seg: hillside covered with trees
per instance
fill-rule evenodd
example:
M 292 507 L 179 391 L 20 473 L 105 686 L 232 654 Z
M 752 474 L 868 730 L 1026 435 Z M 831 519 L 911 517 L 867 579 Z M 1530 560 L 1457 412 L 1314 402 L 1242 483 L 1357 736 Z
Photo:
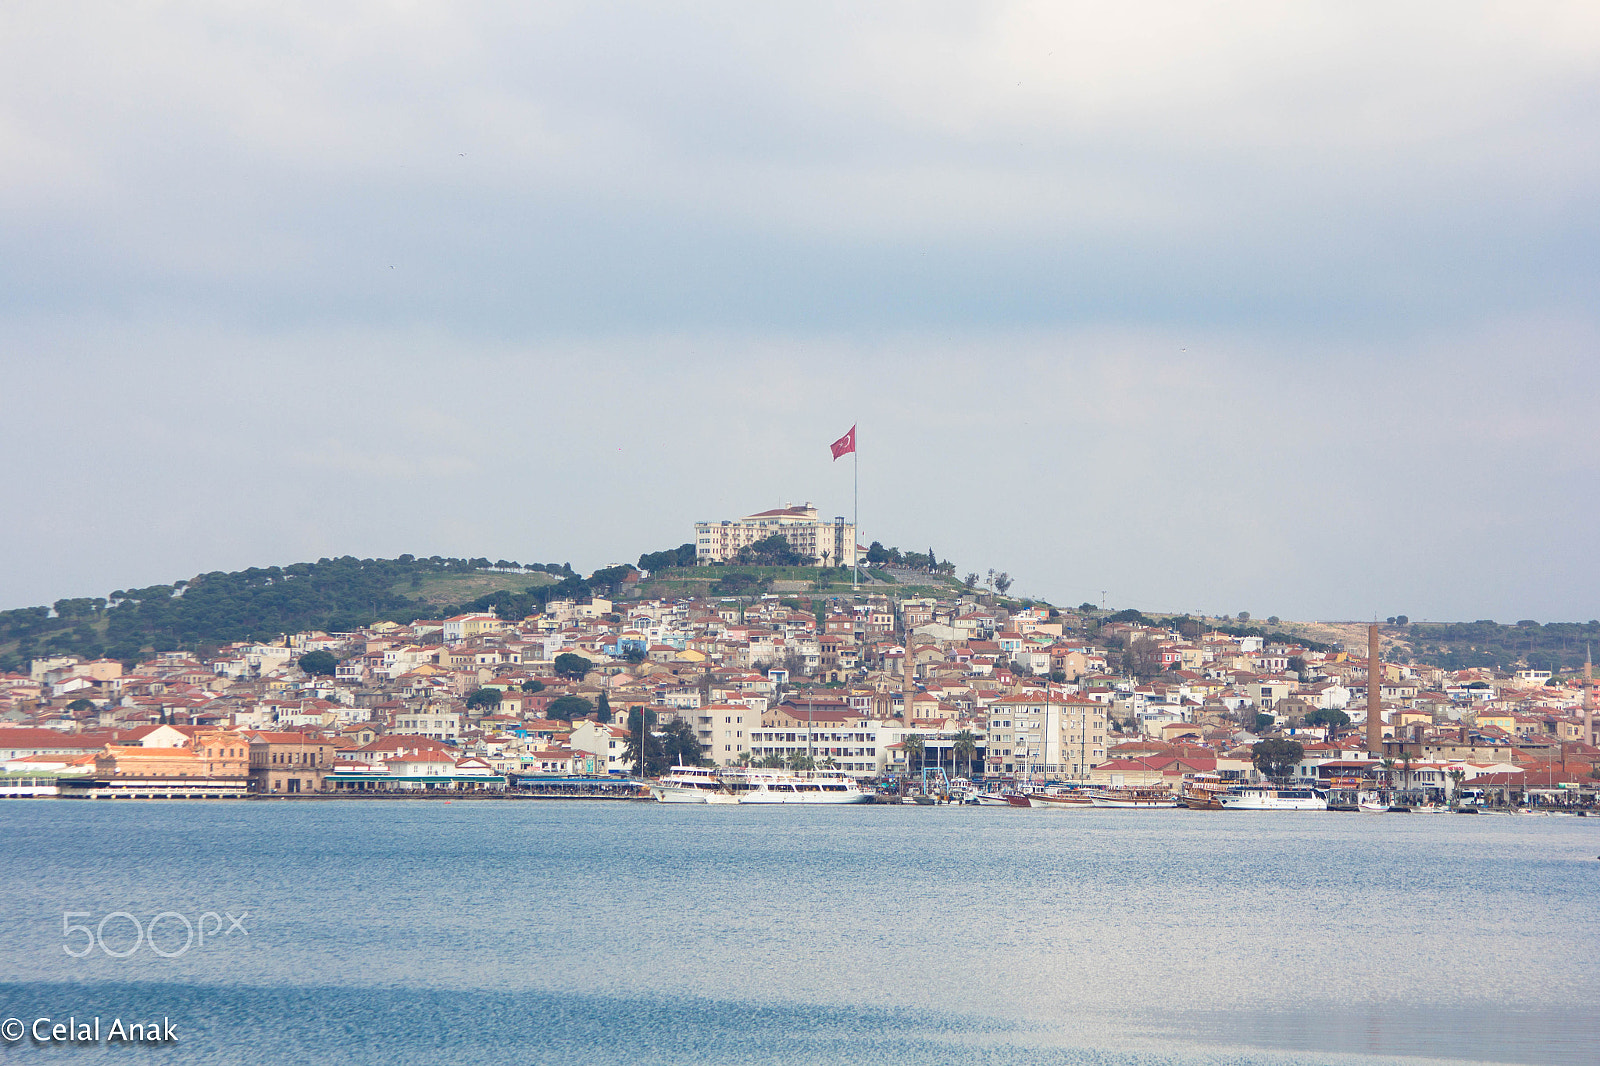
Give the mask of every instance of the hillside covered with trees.
M 1480 667 L 1506 671 L 1524 668 L 1559 672 L 1581 670 L 1588 647 L 1600 643 L 1600 621 L 1542 623 L 1526 619 L 1511 625 L 1482 620 L 1468 623 L 1413 623 L 1384 628 L 1386 632 L 1409 643 L 1414 660 L 1452 670 Z
M 345 631 L 385 619 L 404 623 L 420 618 L 493 610 L 503 617 L 518 618 L 539 612 L 550 599 L 619 595 L 634 566 L 612 566 L 583 577 L 565 563 L 522 565 L 514 561 L 403 556 L 393 559 L 338 558 L 227 573 L 218 571 L 167 584 L 113 591 L 106 597 L 61 599 L 50 605 L 0 611 L 0 672 L 24 669 L 29 659 L 67 654 L 132 661 L 152 651 L 202 648 L 243 640 L 266 640 L 305 630 Z M 1525 667 L 1559 672 L 1581 670 L 1588 647 L 1600 642 L 1600 621 L 1502 624 L 1487 620 L 1457 623 L 1414 623 L 1400 615 L 1384 626 L 1386 637 L 1408 647 L 1412 660 L 1453 670 L 1479 666 L 1505 672 Z M 1191 640 L 1206 630 L 1303 644 L 1319 651 L 1334 647 L 1279 629 L 1274 616 L 1265 627 L 1251 626 L 1242 614 L 1238 624 L 1179 616 L 1155 619 L 1131 609 L 1097 618 L 1100 623 L 1121 621 L 1170 624 Z M 734 595 L 764 591 L 773 576 L 718 566 L 698 594 Z M 880 566 L 917 568 L 944 576 L 955 569 L 932 554 L 885 549 L 875 541 L 867 556 Z M 692 544 L 640 556 L 639 569 L 667 574 L 684 573 L 698 577 Z M 773 569 L 787 563 L 787 545 L 771 543 L 752 553 Z M 848 572 L 807 569 L 777 576 L 833 576 L 848 583 Z M 1094 617 L 1093 604 L 1084 603 L 1082 613 Z M 970 574 L 965 584 L 976 587 L 980 577 Z
M 358 559 L 349 556 L 287 566 L 209 573 L 168 584 L 114 591 L 106 597 L 63 599 L 52 605 L 0 611 L 0 671 L 19 670 L 32 658 L 65 654 L 133 660 L 146 652 L 203 647 L 244 640 L 263 640 L 302 630 L 347 630 L 385 619 L 401 622 L 495 608 L 504 616 L 520 617 L 539 611 L 549 599 L 613 593 L 631 567 L 612 567 L 584 579 L 566 563 L 521 565 L 514 562 L 403 555 L 395 559 Z M 455 605 L 420 595 L 425 584 L 437 590 L 448 575 L 475 575 L 488 571 L 543 575 L 549 582 L 517 591 L 502 588 Z

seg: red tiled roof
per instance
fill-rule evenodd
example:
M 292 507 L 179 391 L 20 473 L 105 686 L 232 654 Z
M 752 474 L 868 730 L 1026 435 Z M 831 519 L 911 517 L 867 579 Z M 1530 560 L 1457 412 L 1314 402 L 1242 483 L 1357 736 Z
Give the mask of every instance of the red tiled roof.
M 123 738 L 119 736 L 115 738 L 105 733 L 94 738 L 86 734 L 67 734 L 51 729 L 35 727 L 0 728 L 0 748 L 12 749 L 43 748 L 59 749 L 63 748 L 98 749 L 114 739 L 120 742 Z

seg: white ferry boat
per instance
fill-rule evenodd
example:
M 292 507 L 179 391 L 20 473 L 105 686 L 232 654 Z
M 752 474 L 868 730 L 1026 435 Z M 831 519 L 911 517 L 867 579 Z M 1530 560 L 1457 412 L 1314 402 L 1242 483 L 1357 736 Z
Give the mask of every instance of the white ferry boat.
M 1232 792 L 1220 793 L 1215 797 L 1224 810 L 1272 810 L 1327 810 L 1327 800 L 1317 795 L 1312 789 L 1287 789 L 1247 786 Z
M 774 769 L 738 768 L 723 771 L 721 780 L 740 804 L 794 804 L 827 805 L 865 803 L 873 801 L 873 794 L 862 790 L 851 776 L 840 770 L 792 771 Z
M 723 785 L 715 768 L 680 766 L 675 767 L 655 781 L 648 784 L 655 799 L 663 803 L 738 803 L 738 798 Z

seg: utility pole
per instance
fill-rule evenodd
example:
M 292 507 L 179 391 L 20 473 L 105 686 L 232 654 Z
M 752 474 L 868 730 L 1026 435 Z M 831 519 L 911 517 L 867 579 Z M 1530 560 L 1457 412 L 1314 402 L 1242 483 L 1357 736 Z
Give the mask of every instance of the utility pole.
M 1381 706 L 1381 681 L 1380 642 L 1378 625 L 1374 624 L 1368 627 L 1367 729 L 1368 752 L 1380 758 L 1383 754 L 1383 740 Z
M 813 738 L 814 722 L 814 694 L 808 694 L 807 761 L 809 765 L 814 768 Z
M 859 451 L 856 440 L 852 440 L 853 480 L 853 527 L 851 533 L 852 541 L 850 545 L 852 562 L 852 592 L 859 591 L 860 565 L 858 550 L 859 538 Z

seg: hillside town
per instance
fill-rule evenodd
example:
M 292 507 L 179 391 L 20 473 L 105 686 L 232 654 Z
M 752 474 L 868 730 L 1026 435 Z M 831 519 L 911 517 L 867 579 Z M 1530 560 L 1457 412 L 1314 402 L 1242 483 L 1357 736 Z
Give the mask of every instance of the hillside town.
M 483 612 L 229 645 L 206 655 L 168 651 L 136 664 L 65 656 L 32 660 L 30 672 L 0 675 L 0 793 L 11 796 L 249 797 L 459 792 L 589 794 L 637 776 L 637 746 L 627 723 L 644 721 L 664 760 L 711 765 L 838 769 L 864 783 L 904 782 L 931 768 L 953 777 L 1176 788 L 1194 774 L 1250 783 L 1261 778 L 1251 750 L 1264 738 L 1291 739 L 1301 750 L 1288 784 L 1383 783 L 1448 803 L 1466 788 L 1520 803 L 1543 797 L 1593 805 L 1597 756 L 1588 688 L 1527 670 L 1508 675 L 1381 661 L 1381 741 L 1367 728 L 1367 650 L 1317 647 L 1103 612 L 1023 603 L 971 589 L 945 597 L 860 596 L 556 600 L 524 619 Z

